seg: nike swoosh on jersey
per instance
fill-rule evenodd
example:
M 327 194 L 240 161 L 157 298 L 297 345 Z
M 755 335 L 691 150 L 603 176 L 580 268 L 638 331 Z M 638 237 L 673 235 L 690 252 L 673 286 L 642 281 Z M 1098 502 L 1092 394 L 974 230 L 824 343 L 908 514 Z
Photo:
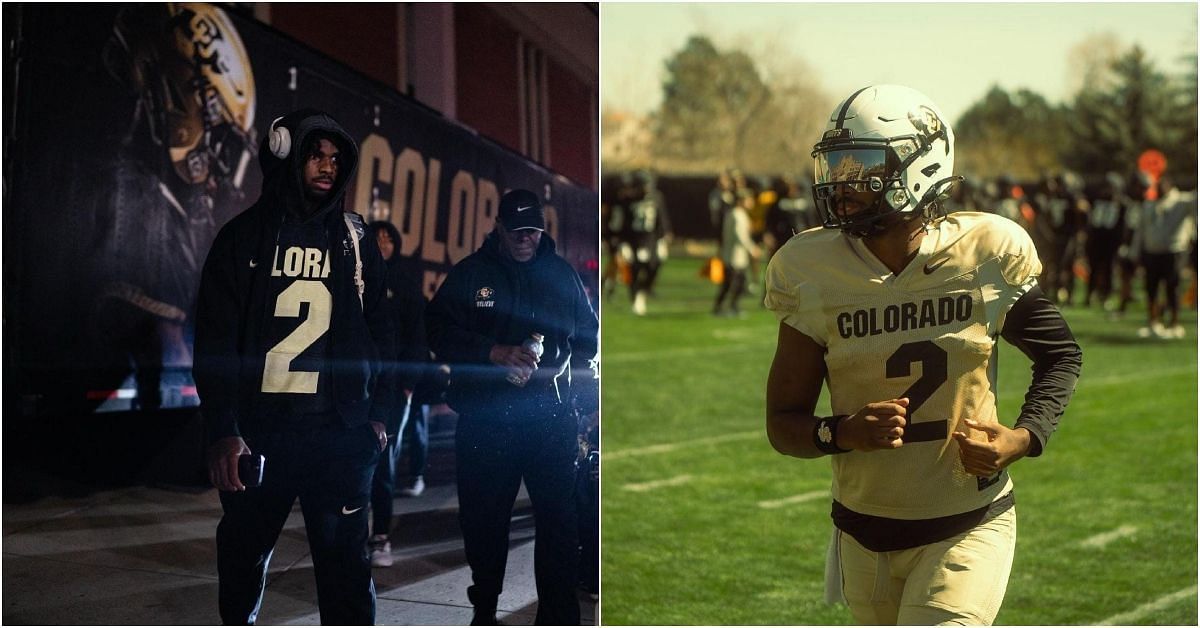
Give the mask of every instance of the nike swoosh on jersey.
M 518 207 L 516 211 L 518 212 L 522 212 L 532 208 L 532 206 L 526 206 L 524 207 Z
M 928 275 L 933 273 L 939 268 L 950 260 L 950 257 L 945 257 L 935 262 L 926 264 L 923 269 L 924 274 Z
M 352 509 L 348 509 L 344 505 L 341 511 L 343 515 L 349 515 L 354 513 L 362 509 L 364 507 L 359 507 Z

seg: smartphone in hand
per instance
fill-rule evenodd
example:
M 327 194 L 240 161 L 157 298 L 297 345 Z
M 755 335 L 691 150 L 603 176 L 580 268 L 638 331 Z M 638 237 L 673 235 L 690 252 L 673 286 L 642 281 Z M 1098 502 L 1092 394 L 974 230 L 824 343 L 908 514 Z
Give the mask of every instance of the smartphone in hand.
M 247 487 L 257 487 L 261 485 L 263 477 L 263 473 L 265 465 L 265 457 L 260 454 L 240 454 L 238 462 L 238 472 L 241 483 Z

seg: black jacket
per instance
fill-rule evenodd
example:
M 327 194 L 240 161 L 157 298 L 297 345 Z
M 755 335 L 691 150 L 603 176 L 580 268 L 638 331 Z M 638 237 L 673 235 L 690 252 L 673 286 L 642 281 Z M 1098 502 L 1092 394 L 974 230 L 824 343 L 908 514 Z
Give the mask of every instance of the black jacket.
M 596 361 L 598 346 L 598 322 L 577 272 L 555 252 L 555 244 L 548 235 L 543 235 L 536 256 L 528 262 L 518 263 L 501 252 L 502 244 L 494 233 L 489 235 L 480 249 L 453 266 L 425 312 L 429 344 L 439 362 L 449 362 L 452 374 L 446 402 L 458 413 L 486 416 L 495 420 L 521 421 L 560 411 L 562 406 L 573 403 L 585 415 L 598 409 L 598 381 Z M 506 381 L 507 370 L 492 364 L 488 355 L 495 344 L 519 345 L 534 333 L 542 333 L 544 350 L 538 369 L 523 389 Z
M 421 289 L 419 281 L 414 275 L 415 265 L 399 259 L 397 254 L 387 261 L 387 299 L 392 318 L 394 334 L 393 358 L 398 384 L 404 389 L 413 390 L 422 377 L 429 360 L 429 355 L 424 317 L 427 301 Z
M 379 230 L 386 230 L 395 246 L 391 259 L 386 259 L 386 287 L 385 304 L 392 322 L 394 342 L 386 358 L 389 365 L 389 371 L 395 379 L 396 393 L 400 395 L 403 390 L 414 391 L 424 376 L 429 363 L 429 351 L 426 339 L 424 316 L 427 300 L 422 291 L 420 281 L 422 270 L 414 260 L 401 255 L 402 239 L 397 229 L 389 222 L 382 221 L 370 224 L 371 234 L 377 234 Z M 387 426 L 389 433 L 395 433 L 400 427 L 399 422 L 405 401 L 401 395 L 395 398 L 396 407 Z M 419 405 L 414 392 L 414 403 Z
M 357 214 L 349 214 L 355 227 L 352 234 L 342 210 L 346 182 L 352 179 L 357 160 L 357 148 L 353 140 L 331 117 L 309 109 L 285 116 L 278 124 L 292 131 L 292 152 L 283 160 L 272 155 L 264 138 L 258 157 L 264 173 L 263 192 L 256 203 L 226 224 L 217 235 L 204 266 L 197 305 L 194 372 L 209 443 L 223 437 L 286 429 L 291 418 L 277 395 L 262 392 L 266 353 L 271 350 L 263 334 L 277 304 L 269 302 L 268 288 L 277 238 L 286 213 L 295 210 L 303 200 L 301 150 L 309 133 L 319 130 L 333 135 L 340 152 L 339 174 L 332 189 L 310 220 L 322 222 L 327 235 L 331 272 L 331 308 L 326 359 L 331 378 L 328 390 L 338 417 L 348 427 L 371 421 L 387 422 L 391 393 L 384 389 L 389 378 L 379 378 L 381 359 L 392 343 L 391 325 L 384 307 L 384 263 L 374 239 L 365 236 L 365 224 Z M 355 255 L 350 237 L 358 237 L 365 284 L 361 305 L 354 277 Z

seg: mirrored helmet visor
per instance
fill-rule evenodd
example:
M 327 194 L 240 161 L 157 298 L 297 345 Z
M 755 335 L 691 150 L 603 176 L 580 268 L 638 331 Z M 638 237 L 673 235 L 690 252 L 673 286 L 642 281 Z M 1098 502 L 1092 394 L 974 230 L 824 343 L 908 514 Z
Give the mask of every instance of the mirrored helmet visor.
M 815 154 L 814 177 L 816 185 L 839 183 L 845 184 L 852 190 L 858 192 L 882 192 L 891 171 L 888 166 L 891 151 L 883 147 L 851 148 L 820 151 Z
M 888 178 L 889 174 L 895 171 L 895 157 L 888 148 L 882 146 L 848 147 L 821 150 L 815 153 L 814 182 L 814 201 L 825 218 L 824 227 L 845 229 L 856 225 L 872 223 L 887 211 L 883 198 L 885 190 L 891 187 L 893 180 Z

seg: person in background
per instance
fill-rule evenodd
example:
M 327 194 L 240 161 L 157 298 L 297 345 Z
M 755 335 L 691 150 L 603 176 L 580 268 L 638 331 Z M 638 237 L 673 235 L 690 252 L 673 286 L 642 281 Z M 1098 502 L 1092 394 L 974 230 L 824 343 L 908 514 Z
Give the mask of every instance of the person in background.
M 1085 305 L 1091 305 L 1094 297 L 1101 309 L 1108 309 L 1107 302 L 1113 290 L 1113 272 L 1125 227 L 1129 202 L 1124 193 L 1123 177 L 1114 172 L 1109 172 L 1091 204 L 1091 209 L 1088 214 L 1088 224 L 1085 248 L 1088 261 L 1089 273 Z
M 373 477 L 371 495 L 372 529 L 369 545 L 372 566 L 389 568 L 393 563 L 389 535 L 392 516 L 396 468 L 406 427 L 413 419 L 412 396 L 428 358 L 424 320 L 426 301 L 420 287 L 418 269 L 400 254 L 401 236 L 391 222 L 377 221 L 370 224 L 371 235 L 376 241 L 387 268 L 385 306 L 392 320 L 394 344 L 387 357 L 386 376 L 394 378 L 394 409 L 386 425 L 388 444 L 381 456 Z
M 1180 271 L 1186 261 L 1189 244 L 1196 231 L 1197 198 L 1195 193 L 1185 193 L 1177 190 L 1169 177 L 1163 176 L 1158 180 L 1159 192 L 1156 200 L 1146 200 L 1142 205 L 1132 247 L 1134 256 L 1139 258 L 1145 270 L 1148 324 L 1137 332 L 1140 337 L 1183 338 L 1186 334 L 1184 327 L 1178 323 Z M 1157 300 L 1160 285 L 1165 289 L 1166 323 L 1164 324 L 1163 310 Z
M 535 575 L 538 598 L 536 624 L 578 625 L 580 616 L 576 590 L 579 554 L 575 485 L 579 433 L 592 430 L 598 419 L 598 321 L 577 271 L 555 252 L 555 242 L 547 233 L 542 199 L 528 190 L 515 189 L 501 197 L 495 227 L 478 250 L 453 266 L 425 312 L 429 344 L 438 361 L 450 363 L 451 378 L 446 400 L 459 415 L 456 432 L 456 457 L 460 523 L 473 583 L 467 590 L 474 609 L 472 625 L 494 624 L 508 555 L 509 528 L 514 502 L 522 481 L 528 489 L 536 524 Z
M 761 256 L 761 250 L 751 237 L 749 211 L 755 204 L 755 197 L 748 190 L 740 195 L 738 204 L 725 215 L 721 243 L 720 257 L 724 266 L 724 277 L 713 307 L 713 316 L 740 316 L 738 301 L 746 292 L 747 272 L 752 259 L 756 259 Z
M 708 201 L 709 217 L 714 231 L 719 239 L 722 231 L 725 215 L 737 205 L 737 193 L 731 169 L 725 167 L 718 175 L 716 186 L 709 192 Z
M 662 194 L 657 190 L 653 174 L 643 170 L 639 173 L 640 187 L 628 204 L 625 241 L 628 246 L 631 274 L 630 289 L 633 312 L 640 317 L 647 313 L 647 299 L 652 293 L 660 269 L 667 256 L 667 243 L 670 231 L 669 222 Z
M 428 385 L 425 379 L 419 380 L 412 396 L 412 410 L 402 436 L 403 449 L 408 452 L 407 483 L 397 492 L 400 496 L 410 498 L 418 497 L 423 494 L 426 488 L 425 473 L 428 462 L 430 418 L 431 408 L 428 394 L 424 390 Z M 427 364 L 427 368 L 445 369 L 448 375 L 448 366 Z M 398 462 L 403 459 L 404 452 L 398 449 Z

